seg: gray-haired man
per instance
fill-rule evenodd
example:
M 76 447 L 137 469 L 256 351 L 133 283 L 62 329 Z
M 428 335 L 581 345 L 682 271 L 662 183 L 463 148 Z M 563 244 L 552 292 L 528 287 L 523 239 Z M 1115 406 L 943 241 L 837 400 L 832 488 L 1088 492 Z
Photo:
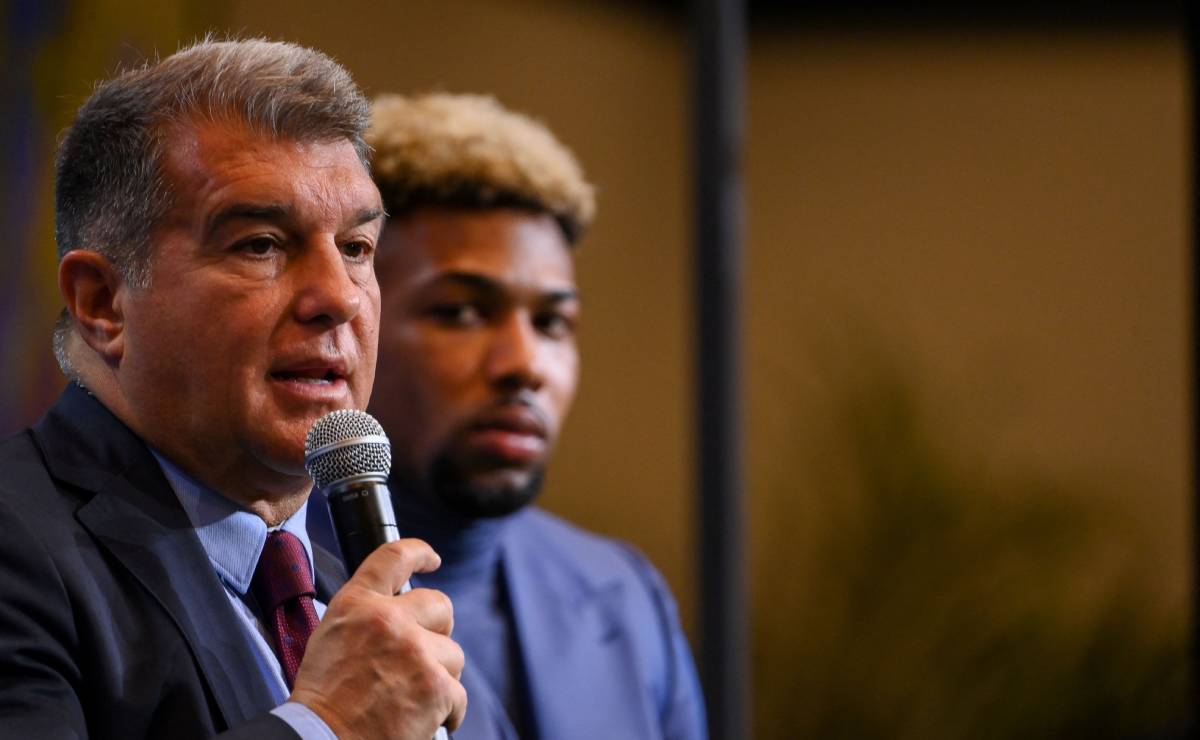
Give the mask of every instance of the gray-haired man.
M 0 735 L 18 737 L 272 737 L 315 736 L 430 738 L 439 725 L 458 726 L 465 712 L 461 649 L 449 638 L 453 613 L 445 595 L 422 589 L 395 596 L 411 573 L 436 569 L 439 559 L 423 542 L 404 541 L 380 548 L 343 587 L 332 557 L 309 544 L 303 523 L 310 482 L 302 466 L 304 434 L 315 420 L 332 409 L 365 407 L 373 384 L 380 301 L 372 262 L 384 215 L 365 162 L 368 106 L 346 71 L 317 51 L 266 41 L 206 42 L 102 84 L 80 110 L 59 151 L 56 182 L 59 284 L 67 309 L 55 335 L 56 353 L 72 382 L 56 405 L 31 429 L 0 444 L 0 710 Z

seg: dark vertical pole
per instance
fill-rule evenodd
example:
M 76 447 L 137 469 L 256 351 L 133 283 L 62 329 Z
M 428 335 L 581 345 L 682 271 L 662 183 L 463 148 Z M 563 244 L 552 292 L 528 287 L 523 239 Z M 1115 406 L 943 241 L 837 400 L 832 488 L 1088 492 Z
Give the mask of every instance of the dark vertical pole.
M 699 553 L 701 596 L 700 668 L 706 691 L 711 736 L 715 740 L 740 740 L 749 736 L 749 646 L 747 624 L 748 600 L 743 493 L 740 356 L 743 202 L 741 156 L 744 125 L 745 8 L 743 0 L 695 0 L 694 13 L 695 216 L 698 395 L 697 399 L 700 526 Z
M 1191 330 L 1190 334 L 1191 448 L 1192 526 L 1192 559 L 1191 568 L 1192 612 L 1190 665 L 1192 689 L 1186 738 L 1200 738 L 1200 703 L 1197 699 L 1200 682 L 1200 8 L 1194 1 L 1184 5 L 1186 59 L 1189 83 L 1188 100 L 1191 129 L 1191 153 L 1188 201 L 1190 205 L 1191 245 L 1190 256 Z

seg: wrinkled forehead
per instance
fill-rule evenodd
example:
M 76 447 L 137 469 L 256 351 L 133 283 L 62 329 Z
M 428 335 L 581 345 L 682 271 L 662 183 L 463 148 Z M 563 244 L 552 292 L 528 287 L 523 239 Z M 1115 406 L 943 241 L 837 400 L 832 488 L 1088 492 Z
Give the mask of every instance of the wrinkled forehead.
M 194 121 L 172 127 L 162 164 L 162 176 L 172 193 L 171 220 L 178 221 L 199 221 L 199 226 L 209 226 L 211 221 L 229 208 L 246 212 L 279 212 L 326 228 L 368 210 L 379 211 L 379 194 L 349 139 L 305 140 L 282 138 L 260 133 L 235 121 Z

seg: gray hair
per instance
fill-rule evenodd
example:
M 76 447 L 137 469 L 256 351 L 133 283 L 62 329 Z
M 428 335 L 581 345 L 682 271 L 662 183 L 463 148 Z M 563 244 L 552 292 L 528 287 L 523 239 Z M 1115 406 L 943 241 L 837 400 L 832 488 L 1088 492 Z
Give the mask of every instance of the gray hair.
M 305 141 L 348 140 L 369 172 L 369 148 L 362 137 L 370 120 L 370 105 L 345 69 L 322 52 L 292 44 L 258 39 L 221 41 L 207 38 L 168 57 L 125 72 L 98 85 L 61 139 L 56 160 L 56 240 L 60 259 L 74 249 L 90 249 L 107 257 L 126 281 L 136 288 L 149 286 L 152 231 L 173 205 L 173 193 L 162 172 L 162 159 L 174 127 L 201 120 L 239 121 L 255 132 L 272 138 Z M 55 326 L 53 344 L 60 367 L 68 377 L 79 380 L 70 360 L 66 339 L 72 323 L 65 311 Z
M 90 249 L 105 255 L 129 283 L 142 288 L 149 284 L 150 234 L 173 204 L 173 195 L 160 166 L 173 127 L 194 120 L 228 120 L 242 122 L 255 132 L 273 138 L 315 141 L 346 139 L 354 145 L 364 165 L 369 167 L 369 150 L 362 137 L 369 122 L 370 106 L 346 70 L 323 53 L 293 44 L 259 39 L 220 41 L 206 39 L 163 59 L 126 72 L 99 85 L 79 110 L 74 122 L 61 141 L 56 161 L 56 235 L 59 257 L 74 249 Z
M 64 308 L 60 313 L 55 324 L 52 337 L 52 347 L 53 353 L 62 373 L 69 379 L 78 383 L 82 384 L 81 376 L 71 359 L 71 353 L 67 345 L 72 335 L 71 329 L 72 323 L 70 313 Z

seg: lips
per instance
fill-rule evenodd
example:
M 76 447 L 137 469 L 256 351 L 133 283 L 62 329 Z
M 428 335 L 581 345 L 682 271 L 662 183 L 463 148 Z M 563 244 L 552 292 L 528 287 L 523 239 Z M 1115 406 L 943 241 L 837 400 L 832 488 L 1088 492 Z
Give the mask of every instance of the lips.
M 526 405 L 509 404 L 490 408 L 475 418 L 471 425 L 472 429 L 482 430 L 489 429 L 500 430 L 539 437 L 544 439 L 547 435 L 547 428 L 542 416 L 531 407 Z
M 508 404 L 488 409 L 475 418 L 466 431 L 469 446 L 482 456 L 504 465 L 524 466 L 541 461 L 544 457 L 549 443 L 547 426 L 542 416 L 535 408 L 526 405 Z
M 331 383 L 343 377 L 341 373 L 329 368 L 305 368 L 296 370 L 285 370 L 272 373 L 272 377 L 282 380 L 319 384 L 324 383 Z
M 350 374 L 347 363 L 339 357 L 320 356 L 291 359 L 279 362 L 269 371 L 269 376 L 276 387 L 302 400 L 326 400 L 344 395 L 348 388 L 347 380 Z
M 297 360 L 281 362 L 269 372 L 272 377 L 281 380 L 302 382 L 318 384 L 323 383 L 331 383 L 344 378 L 348 375 L 347 366 L 343 359 L 335 357 L 327 358 L 305 358 Z

